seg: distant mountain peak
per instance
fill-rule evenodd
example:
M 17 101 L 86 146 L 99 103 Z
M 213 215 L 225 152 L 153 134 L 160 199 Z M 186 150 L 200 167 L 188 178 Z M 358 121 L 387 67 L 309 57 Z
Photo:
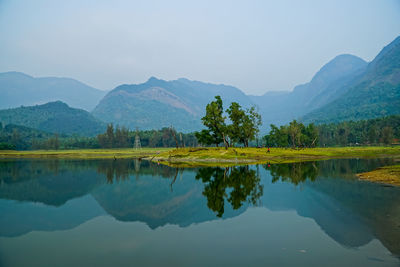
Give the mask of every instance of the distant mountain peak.
M 69 105 L 62 101 L 58 100 L 56 101 L 54 101 L 46 103 L 42 105 L 40 105 L 41 107 L 52 108 L 63 108 L 67 109 L 70 108 Z M 39 106 L 38 104 L 37 106 Z
M 335 100 L 322 107 L 311 112 L 303 117 L 304 121 L 309 122 L 323 123 L 328 122 L 335 122 L 347 120 L 355 120 L 375 118 L 400 113 L 400 37 L 397 38 L 382 49 L 375 59 L 368 64 L 365 71 L 350 83 L 346 85 L 346 92 Z
M 33 77 L 21 72 L 11 71 L 13 72 L 0 73 L 0 89 L 2 93 L 2 97 L 0 97 L 0 109 L 5 108 L 11 108 L 23 106 L 29 106 L 47 103 L 53 101 L 60 100 L 66 103 L 70 106 L 78 108 L 82 108 L 89 111 L 93 109 L 98 102 L 106 93 L 106 92 L 96 89 L 71 78 L 47 77 Z

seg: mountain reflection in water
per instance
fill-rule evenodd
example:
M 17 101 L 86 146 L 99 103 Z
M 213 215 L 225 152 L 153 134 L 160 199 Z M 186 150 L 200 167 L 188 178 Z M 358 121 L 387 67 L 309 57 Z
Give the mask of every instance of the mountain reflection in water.
M 272 211 L 295 210 L 299 216 L 313 219 L 326 234 L 342 246 L 355 248 L 365 245 L 376 237 L 393 255 L 400 255 L 400 189 L 357 180 L 354 174 L 394 163 L 389 159 L 366 159 L 334 160 L 286 164 L 269 164 L 254 166 L 236 166 L 227 168 L 215 167 L 184 169 L 159 165 L 146 161 L 127 159 L 116 160 L 0 160 L 0 237 L 17 237 L 32 231 L 49 231 L 71 229 L 98 216 L 108 214 L 120 221 L 143 221 L 152 229 L 169 224 L 185 227 L 198 223 L 235 217 L 243 213 L 251 206 L 262 206 Z

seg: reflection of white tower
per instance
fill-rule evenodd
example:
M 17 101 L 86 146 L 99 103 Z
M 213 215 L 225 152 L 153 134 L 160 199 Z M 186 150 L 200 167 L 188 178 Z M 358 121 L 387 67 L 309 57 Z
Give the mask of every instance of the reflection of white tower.
M 139 159 L 137 157 L 134 161 L 135 172 L 138 173 L 140 171 L 140 167 L 141 163 Z
M 135 148 L 136 150 L 141 149 L 141 144 L 139 135 L 139 131 L 137 127 L 136 129 L 135 144 Z

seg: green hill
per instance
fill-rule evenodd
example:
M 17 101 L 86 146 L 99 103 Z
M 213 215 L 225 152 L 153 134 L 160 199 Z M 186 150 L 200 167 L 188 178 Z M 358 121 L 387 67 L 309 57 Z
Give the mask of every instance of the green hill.
M 64 134 L 74 134 L 86 136 L 91 136 L 99 133 L 104 132 L 105 128 L 104 124 L 93 117 L 89 112 L 79 109 L 70 108 L 68 105 L 60 101 L 56 101 L 41 105 L 16 108 L 12 109 L 0 110 L 0 121 L 3 125 L 12 124 L 19 125 L 40 130 L 46 132 Z
M 357 120 L 373 118 L 396 114 L 400 114 L 400 37 L 397 37 L 394 41 L 384 48 L 371 63 L 369 63 L 364 74 L 353 81 L 352 85 L 347 87 L 345 93 L 332 102 L 304 116 L 303 121 L 308 122 L 320 123 L 337 122 L 348 120 Z

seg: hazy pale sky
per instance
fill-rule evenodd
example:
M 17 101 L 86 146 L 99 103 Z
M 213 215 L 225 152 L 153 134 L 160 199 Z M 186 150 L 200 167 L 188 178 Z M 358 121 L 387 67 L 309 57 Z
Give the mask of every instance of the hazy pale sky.
M 122 83 L 140 83 L 152 76 L 168 80 L 183 77 L 194 80 L 233 85 L 250 94 L 260 94 L 272 90 L 290 90 L 297 84 L 308 82 L 320 67 L 339 54 L 346 53 L 354 54 L 368 61 L 372 60 L 381 49 L 400 34 L 400 0 L 281 1 L 232 1 L 205 0 L 199 1 L 179 0 L 161 1 L 94 1 L 70 0 L 66 1 L 46 0 L 0 0 L 0 72 L 19 71 L 35 76 L 49 76 L 72 77 L 99 89 L 111 89 Z

